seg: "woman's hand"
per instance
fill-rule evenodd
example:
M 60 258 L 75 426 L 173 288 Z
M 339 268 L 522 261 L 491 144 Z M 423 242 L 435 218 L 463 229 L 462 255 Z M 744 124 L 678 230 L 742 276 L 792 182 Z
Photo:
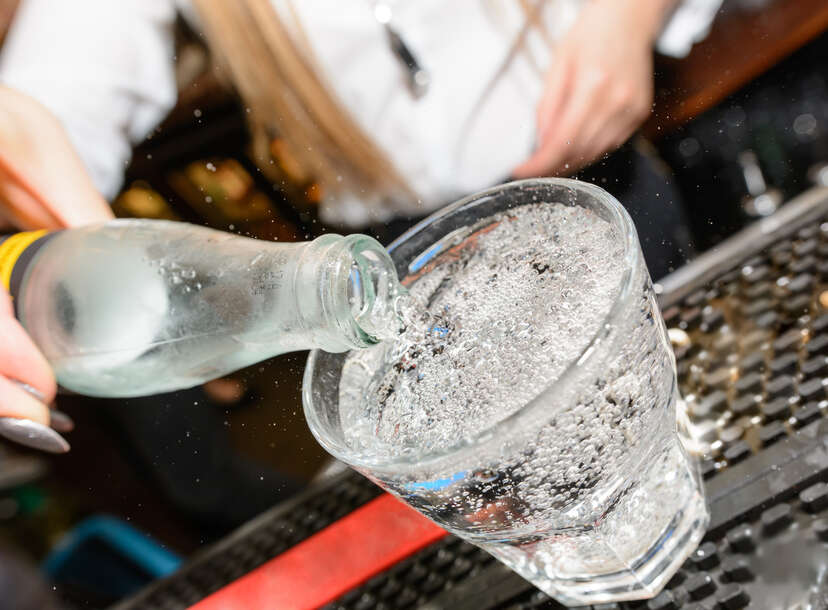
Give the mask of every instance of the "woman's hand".
M 652 45 L 674 0 L 592 0 L 585 4 L 574 26 L 552 50 L 552 64 L 546 76 L 543 95 L 537 109 L 537 148 L 530 158 L 513 170 L 513 176 L 518 178 L 571 173 L 624 143 L 650 113 L 653 97 Z
M 26 418 L 47 426 L 51 423 L 49 410 L 46 405 L 54 400 L 56 389 L 55 379 L 47 361 L 14 317 L 11 302 L 7 293 L 0 287 L 0 335 L 3 339 L 0 343 L 0 417 Z M 43 403 L 21 387 L 19 383 L 24 383 L 38 392 L 43 397 Z
M 17 443 L 52 453 L 64 453 L 70 449 L 69 444 L 59 433 L 72 431 L 74 425 L 71 419 L 61 412 L 49 409 L 46 405 L 54 400 L 56 388 L 55 379 L 46 360 L 13 316 L 11 302 L 5 291 L 0 288 L 0 334 L 4 341 L 0 344 L 0 435 Z
M 0 232 L 18 229 L 56 229 L 110 220 L 113 216 L 107 203 L 97 191 L 58 120 L 47 110 L 34 100 L 9 88 L 0 87 Z M 56 382 L 49 364 L 14 316 L 11 301 L 4 288 L 0 285 L 0 414 L 0 435 L 26 445 L 52 452 L 65 452 L 70 446 L 56 431 L 70 431 L 73 423 L 65 414 L 48 409 L 56 395 Z
M 5 220 L 6 228 L 29 229 L 56 229 L 109 220 L 113 217 L 110 207 L 94 186 L 59 121 L 45 108 L 30 97 L 6 87 L 0 87 L 0 225 Z
M 7 231 L 18 229 L 56 229 L 112 218 L 111 210 L 92 184 L 58 121 L 42 106 L 27 96 L 5 87 L 0 87 L 0 221 L 7 220 Z M 14 316 L 11 301 L 4 288 L 0 286 L 0 416 L 28 419 L 49 426 L 50 414 L 47 405 L 53 401 L 56 393 L 56 382 L 49 364 Z M 34 391 L 27 391 L 19 384 L 25 384 Z M 34 392 L 43 400 L 35 399 Z

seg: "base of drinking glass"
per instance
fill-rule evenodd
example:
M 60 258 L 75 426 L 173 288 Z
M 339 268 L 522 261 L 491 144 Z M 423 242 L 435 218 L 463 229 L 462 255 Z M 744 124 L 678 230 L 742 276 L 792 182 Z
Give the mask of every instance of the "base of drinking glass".
M 593 577 L 583 581 L 565 581 L 557 580 L 550 582 L 548 589 L 538 582 L 533 583 L 561 603 L 570 606 L 577 606 L 652 598 L 659 593 L 687 558 L 696 548 L 703 537 L 709 521 L 709 515 L 703 496 L 697 493 L 689 503 L 676 515 L 656 542 L 637 560 L 631 564 L 629 570 Z

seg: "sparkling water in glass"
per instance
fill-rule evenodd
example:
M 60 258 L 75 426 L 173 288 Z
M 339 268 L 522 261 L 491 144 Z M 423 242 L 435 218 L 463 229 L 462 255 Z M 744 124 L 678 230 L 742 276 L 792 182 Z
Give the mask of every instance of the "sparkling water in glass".
M 677 434 L 675 363 L 632 223 L 618 202 L 596 186 L 564 178 L 521 181 L 497 187 L 452 204 L 411 230 L 388 248 L 409 294 L 400 307 L 403 324 L 399 336 L 371 348 L 345 354 L 311 353 L 304 381 L 305 412 L 315 438 L 330 452 L 449 531 L 483 548 L 561 603 L 577 605 L 646 598 L 658 593 L 702 538 L 709 519 L 696 464 L 690 460 Z

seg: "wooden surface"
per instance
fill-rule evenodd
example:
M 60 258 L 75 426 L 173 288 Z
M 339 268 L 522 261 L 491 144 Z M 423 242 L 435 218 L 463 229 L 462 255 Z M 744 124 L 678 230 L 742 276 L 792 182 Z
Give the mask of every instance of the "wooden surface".
M 828 29 L 828 0 L 771 0 L 760 2 L 754 0 L 754 4 L 765 4 L 760 8 L 744 8 L 745 1 L 726 0 L 716 19 L 708 37 L 694 47 L 689 56 L 681 60 L 661 58 L 657 61 L 656 102 L 654 114 L 644 127 L 645 134 L 653 138 L 667 133 L 713 106 Z

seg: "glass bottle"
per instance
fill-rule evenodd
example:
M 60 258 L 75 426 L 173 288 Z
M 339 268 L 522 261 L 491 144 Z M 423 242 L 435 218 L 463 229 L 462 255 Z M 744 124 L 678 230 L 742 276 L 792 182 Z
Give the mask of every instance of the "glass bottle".
M 53 366 L 59 385 L 71 391 L 96 396 L 121 397 L 152 394 L 190 387 L 284 352 L 315 348 L 336 352 L 373 345 L 396 328 L 395 300 L 401 290 L 391 258 L 380 244 L 366 235 L 325 235 L 307 243 L 271 243 L 174 221 L 118 220 L 108 223 L 50 233 L 20 233 L 0 241 L 0 279 L 11 292 L 16 316 Z

